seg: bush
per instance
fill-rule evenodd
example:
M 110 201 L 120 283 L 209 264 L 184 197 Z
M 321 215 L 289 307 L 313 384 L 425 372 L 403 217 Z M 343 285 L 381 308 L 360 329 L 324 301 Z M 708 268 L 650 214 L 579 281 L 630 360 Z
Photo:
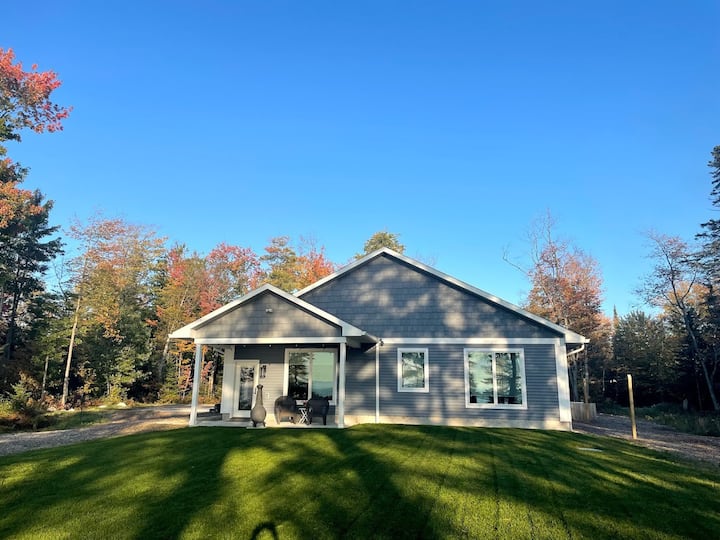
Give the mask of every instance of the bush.
M 48 410 L 46 404 L 35 398 L 31 390 L 29 381 L 23 377 L 20 381 L 12 386 L 12 390 L 7 399 L 4 400 L 0 409 L 0 413 L 2 417 L 0 424 L 5 429 L 26 429 L 31 428 L 34 430 L 47 424 L 46 415 Z

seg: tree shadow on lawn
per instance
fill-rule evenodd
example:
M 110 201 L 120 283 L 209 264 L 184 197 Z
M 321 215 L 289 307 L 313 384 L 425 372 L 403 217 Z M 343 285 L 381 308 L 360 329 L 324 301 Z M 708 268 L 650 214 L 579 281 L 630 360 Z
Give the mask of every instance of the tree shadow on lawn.
M 415 426 L 366 426 L 331 432 L 299 432 L 295 434 L 295 451 L 286 457 L 282 467 L 271 468 L 262 484 L 281 487 L 267 509 L 280 529 L 296 537 L 349 538 L 542 537 L 576 537 L 607 538 L 670 535 L 703 538 L 719 536 L 720 523 L 712 508 L 718 501 L 717 480 L 705 482 L 702 473 L 689 466 L 673 463 L 661 456 L 625 443 L 556 432 Z
M 248 430 L 232 428 L 197 428 L 139 435 L 26 454 L 0 459 L 0 495 L 4 515 L 0 515 L 0 536 L 167 538 L 185 537 L 280 538 L 327 538 L 568 537 L 612 538 L 633 536 L 720 537 L 718 475 L 679 463 L 622 441 L 568 433 L 499 429 L 363 425 L 344 430 Z M 16 468 L 20 477 L 8 473 Z
M 417 426 L 364 426 L 332 434 L 328 441 L 343 458 L 341 482 L 329 470 L 327 476 L 337 485 L 326 485 L 318 468 L 307 463 L 301 455 L 291 458 L 292 468 L 317 480 L 306 494 L 317 503 L 303 510 L 313 512 L 313 521 L 296 514 L 294 521 L 311 525 L 301 535 L 324 529 L 327 537 L 441 538 L 462 536 L 604 538 L 676 536 L 695 538 L 720 537 L 720 516 L 714 511 L 720 503 L 717 474 L 709 481 L 697 467 L 675 462 L 662 455 L 624 442 L 566 433 L 505 429 L 449 428 Z M 280 480 L 285 471 L 275 471 L 274 479 Z
M 21 454 L 0 460 L 0 498 L 3 502 L 3 514 L 0 518 L 0 537 L 15 537 L 152 538 L 180 536 L 193 516 L 218 495 L 220 484 L 217 474 L 225 455 L 232 447 L 224 440 L 218 440 L 211 430 L 183 429 L 87 442 L 76 445 Z M 14 463 L 22 474 L 22 485 L 17 485 L 10 473 Z
M 720 538 L 720 516 L 712 510 L 720 504 L 717 473 L 708 480 L 701 467 L 675 462 L 670 457 L 617 440 L 566 433 L 516 430 L 489 430 L 486 434 L 498 458 L 497 479 L 502 500 L 513 502 L 515 512 L 524 506 L 531 526 L 542 529 L 545 525 L 537 524 L 549 519 L 548 526 L 559 518 L 570 537 L 612 538 L 673 536 L 688 538 Z M 513 451 L 503 451 L 511 440 Z

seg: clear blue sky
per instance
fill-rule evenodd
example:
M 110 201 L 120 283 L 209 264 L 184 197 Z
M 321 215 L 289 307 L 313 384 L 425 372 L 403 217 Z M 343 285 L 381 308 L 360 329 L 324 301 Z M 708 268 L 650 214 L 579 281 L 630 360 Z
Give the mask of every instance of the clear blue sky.
M 334 262 L 348 261 L 374 232 L 384 229 L 400 234 L 406 253 L 513 303 L 520 303 L 529 286 L 525 278 L 502 260 L 504 249 L 519 258 L 529 250 L 524 237 L 532 221 L 549 210 L 558 220 L 557 232 L 597 258 L 605 281 L 605 309 L 626 313 L 639 302 L 633 293 L 647 267 L 644 231 L 650 229 L 691 239 L 712 213 L 708 163 L 711 149 L 720 143 L 720 4 L 715 1 L 369 1 L 44 1 L 4 2 L 0 47 L 12 47 L 24 65 L 56 70 L 64 82 L 55 100 L 75 107 L 62 134 L 25 136 L 22 144 L 10 146 L 10 155 L 32 169 L 26 186 L 40 189 L 55 202 L 52 221 L 66 228 L 73 216 L 84 220 L 96 210 L 155 227 L 161 234 L 204 254 L 221 241 L 262 250 L 270 238 L 281 235 L 314 237 Z

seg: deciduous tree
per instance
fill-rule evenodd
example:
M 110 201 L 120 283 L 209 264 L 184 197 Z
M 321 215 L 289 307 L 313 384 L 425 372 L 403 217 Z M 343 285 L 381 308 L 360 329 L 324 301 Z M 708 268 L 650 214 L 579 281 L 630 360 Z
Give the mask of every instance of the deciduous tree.
M 685 241 L 679 238 L 651 232 L 647 235 L 650 242 L 650 252 L 649 257 L 653 262 L 653 268 L 646 276 L 638 292 L 647 303 L 665 310 L 670 314 L 676 316 L 683 326 L 688 338 L 692 357 L 699 367 L 714 409 L 720 411 L 720 405 L 715 390 L 715 377 L 718 371 L 719 360 L 715 347 L 707 348 L 701 329 L 702 313 L 701 302 L 697 299 L 707 293 L 699 292 L 698 285 L 700 271 L 692 250 Z
M 45 131 L 52 132 L 63 129 L 62 122 L 69 115 L 71 108 L 58 105 L 52 102 L 50 98 L 53 91 L 62 84 L 54 71 L 39 72 L 36 65 L 32 66 L 30 71 L 24 71 L 22 63 L 16 62 L 13 50 L 0 48 L 0 141 L 20 140 L 20 132 L 24 129 L 31 129 L 39 134 Z
M 317 247 L 315 240 L 302 239 L 298 251 L 291 245 L 289 236 L 272 238 L 270 244 L 265 249 L 265 254 L 260 257 L 260 261 L 265 265 L 261 275 L 263 276 L 259 281 L 269 283 L 289 292 L 295 292 L 330 274 L 335 270 L 336 266 L 326 258 L 323 247 Z
M 205 257 L 206 286 L 201 297 L 201 311 L 205 314 L 248 292 L 256 286 L 260 270 L 258 258 L 251 249 L 220 243 Z
M 554 234 L 554 220 L 549 213 L 533 225 L 529 233 L 531 262 L 529 268 L 510 262 L 528 277 L 531 288 L 524 306 L 529 311 L 574 331 L 590 339 L 590 343 L 583 355 L 585 376 L 590 381 L 589 367 L 593 364 L 603 365 L 609 356 L 611 328 L 611 322 L 601 313 L 602 293 L 602 279 L 597 261 L 567 240 L 558 239 Z M 579 363 L 575 357 L 569 359 L 570 365 L 570 382 L 573 399 L 578 400 Z
M 96 378 L 95 390 L 122 398 L 141 371 L 146 373 L 152 348 L 151 333 L 156 308 L 152 303 L 157 293 L 153 289 L 159 261 L 164 251 L 164 239 L 158 237 L 153 230 L 145 226 L 130 224 L 120 219 L 108 219 L 96 215 L 85 224 L 75 223 L 71 229 L 71 234 L 83 246 L 82 253 L 75 259 L 76 291 L 82 321 L 83 341 L 81 348 L 86 363 L 85 370 Z

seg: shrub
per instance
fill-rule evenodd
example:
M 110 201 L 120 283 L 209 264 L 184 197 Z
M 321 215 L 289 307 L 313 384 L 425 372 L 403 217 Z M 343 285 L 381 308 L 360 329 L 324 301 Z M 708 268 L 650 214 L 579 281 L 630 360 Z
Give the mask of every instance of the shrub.
M 46 404 L 35 398 L 31 389 L 29 381 L 23 376 L 20 381 L 12 386 L 12 390 L 3 406 L 5 421 L 6 426 L 17 428 L 26 428 L 30 427 L 34 430 L 46 423 L 45 418 L 48 410 Z

